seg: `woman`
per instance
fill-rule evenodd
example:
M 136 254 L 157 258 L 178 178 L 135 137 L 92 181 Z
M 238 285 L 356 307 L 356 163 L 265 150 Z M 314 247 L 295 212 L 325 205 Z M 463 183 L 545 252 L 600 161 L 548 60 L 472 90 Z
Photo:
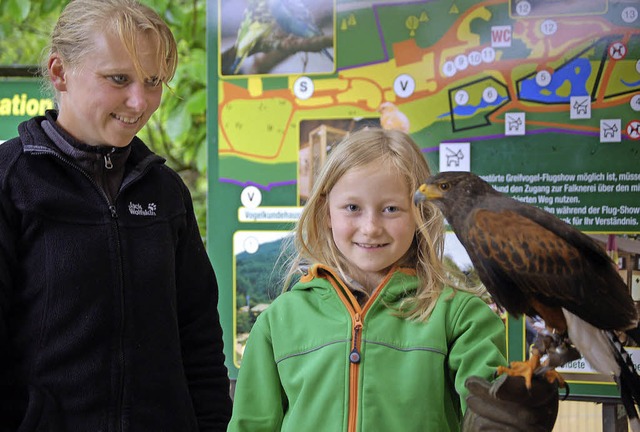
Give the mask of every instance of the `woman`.
M 160 105 L 163 87 L 172 79 L 177 63 L 176 42 L 168 27 L 154 11 L 133 0 L 74 0 L 64 9 L 52 34 L 50 50 L 43 68 L 55 92 L 58 109 L 20 124 L 19 136 L 0 145 L 0 351 L 8 354 L 0 356 L 0 425 L 8 430 L 32 431 L 225 431 L 231 408 L 227 371 L 224 365 L 222 332 L 217 311 L 218 289 L 215 275 L 200 237 L 189 192 L 179 176 L 135 136 Z

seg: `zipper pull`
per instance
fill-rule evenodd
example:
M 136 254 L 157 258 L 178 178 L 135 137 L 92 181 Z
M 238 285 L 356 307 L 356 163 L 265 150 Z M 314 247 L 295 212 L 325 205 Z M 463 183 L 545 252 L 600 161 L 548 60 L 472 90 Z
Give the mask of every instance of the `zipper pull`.
M 355 321 L 353 329 L 353 347 L 349 355 L 350 362 L 355 364 L 360 363 L 361 357 L 359 350 L 359 335 L 362 328 L 362 323 L 360 319 L 360 315 L 356 313 L 355 317 Z
M 361 358 L 360 353 L 356 347 L 354 347 L 350 353 L 349 355 L 349 359 L 351 363 L 357 364 L 359 363 Z
M 115 150 L 115 148 L 114 148 L 108 153 L 104 154 L 105 169 L 109 170 L 113 168 L 113 164 L 111 160 L 110 154 L 114 152 Z

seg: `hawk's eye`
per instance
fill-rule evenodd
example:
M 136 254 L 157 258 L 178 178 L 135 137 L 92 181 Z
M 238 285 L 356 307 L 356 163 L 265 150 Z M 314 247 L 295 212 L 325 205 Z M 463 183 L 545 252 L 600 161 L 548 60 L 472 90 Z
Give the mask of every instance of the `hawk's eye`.
M 447 183 L 441 183 L 439 186 L 439 188 L 443 191 L 445 191 L 449 189 L 449 184 Z

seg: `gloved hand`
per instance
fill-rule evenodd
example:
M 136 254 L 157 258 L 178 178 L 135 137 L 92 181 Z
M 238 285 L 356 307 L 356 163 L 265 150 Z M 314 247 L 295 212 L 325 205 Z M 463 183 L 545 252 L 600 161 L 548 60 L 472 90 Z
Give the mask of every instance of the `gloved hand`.
M 470 392 L 466 399 L 468 407 L 463 422 L 462 432 L 498 431 L 507 432 L 548 432 L 552 431 L 558 412 L 559 399 L 557 382 L 550 383 L 542 377 L 534 376 L 530 390 L 526 388 L 524 378 L 519 376 L 509 376 L 504 374 L 492 383 L 478 377 L 469 377 L 464 384 Z

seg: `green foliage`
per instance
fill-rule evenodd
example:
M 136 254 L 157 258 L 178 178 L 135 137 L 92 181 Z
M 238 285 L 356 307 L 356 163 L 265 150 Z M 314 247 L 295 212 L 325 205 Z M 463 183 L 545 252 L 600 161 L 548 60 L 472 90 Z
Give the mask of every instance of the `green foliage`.
M 141 0 L 159 13 L 169 24 L 178 43 L 179 59 L 178 70 L 163 98 L 162 104 L 139 135 L 153 151 L 167 159 L 167 164 L 180 173 L 192 193 L 196 214 L 203 238 L 205 237 L 207 183 L 206 179 L 207 159 L 206 122 L 206 0 Z M 50 32 L 60 12 L 69 0 L 0 0 L 0 66 L 40 64 L 43 50 L 47 45 Z
M 249 332 L 260 312 L 251 309 L 255 306 L 269 304 L 282 292 L 282 282 L 286 270 L 281 265 L 290 260 L 287 254 L 281 257 L 283 239 L 260 244 L 258 251 L 252 254 L 243 252 L 236 255 L 236 332 L 240 334 Z
M 50 30 L 54 24 L 60 10 L 67 1 L 59 0 L 0 0 L 0 64 L 4 66 L 23 65 L 36 65 L 40 63 L 42 52 L 46 45 Z
M 249 333 L 256 319 L 255 315 L 248 311 L 237 311 L 236 316 L 236 332 L 239 334 L 245 333 Z
M 261 244 L 259 249 L 256 253 L 250 254 L 244 252 L 236 255 L 236 300 L 238 308 L 246 305 L 248 296 L 249 306 L 252 307 L 258 304 L 265 303 L 271 303 L 275 297 L 279 294 L 282 288 L 280 285 L 281 281 L 284 276 L 283 269 L 279 268 L 279 258 L 282 245 L 282 240 L 275 241 Z

